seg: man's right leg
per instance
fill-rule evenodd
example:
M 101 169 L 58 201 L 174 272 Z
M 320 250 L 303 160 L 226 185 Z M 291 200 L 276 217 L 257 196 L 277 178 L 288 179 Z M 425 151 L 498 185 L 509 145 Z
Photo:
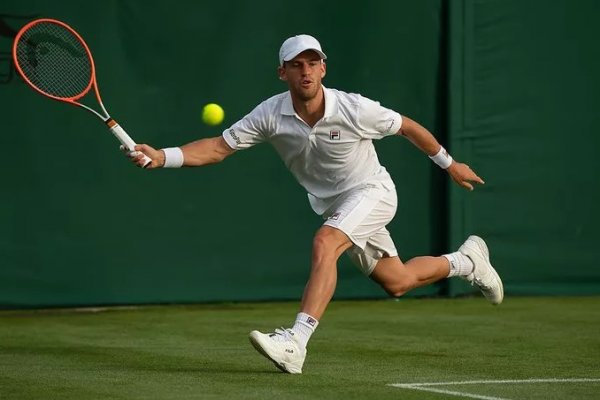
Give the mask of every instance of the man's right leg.
M 337 280 L 337 261 L 343 252 L 352 246 L 352 243 L 346 234 L 338 229 L 325 225 L 318 230 L 313 241 L 312 257 L 311 264 L 311 273 L 303 294 L 301 306 L 301 312 L 308 314 L 314 318 L 320 320 L 334 293 Z
M 269 359 L 280 369 L 285 372 L 297 374 L 302 372 L 302 368 L 306 354 L 306 345 L 331 299 L 335 289 L 337 278 L 337 261 L 341 254 L 353 244 L 341 230 L 328 226 L 323 226 L 317 232 L 313 241 L 313 247 L 310 277 L 305 289 L 299 314 L 292 329 L 276 329 L 274 333 L 266 334 L 256 331 L 250 332 L 250 340 L 252 344 L 261 354 Z

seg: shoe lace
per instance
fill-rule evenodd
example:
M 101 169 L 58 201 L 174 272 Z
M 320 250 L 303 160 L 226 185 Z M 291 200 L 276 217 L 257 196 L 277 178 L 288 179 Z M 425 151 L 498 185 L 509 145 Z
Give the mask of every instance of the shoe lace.
M 292 335 L 290 334 L 289 330 L 283 327 L 283 326 L 280 328 L 275 328 L 275 334 L 278 335 L 282 336 L 286 339 L 291 339 Z
M 292 338 L 292 334 L 288 331 L 290 330 L 283 327 L 279 328 L 276 328 L 273 334 L 280 340 L 284 341 L 291 340 Z
M 461 277 L 466 281 L 473 287 L 477 286 L 479 288 L 484 290 L 488 290 L 490 289 L 490 285 L 489 284 L 485 284 L 482 280 L 475 277 L 473 273 L 469 275 L 464 277 Z
M 475 281 L 474 274 L 472 273 L 466 276 L 463 276 L 459 277 L 461 278 L 467 282 L 472 286 L 476 285 L 475 284 Z

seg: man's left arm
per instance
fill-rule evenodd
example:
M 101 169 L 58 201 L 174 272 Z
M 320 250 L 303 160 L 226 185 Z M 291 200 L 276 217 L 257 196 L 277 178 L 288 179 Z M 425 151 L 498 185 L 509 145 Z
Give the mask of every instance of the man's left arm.
M 428 155 L 434 162 L 447 171 L 453 180 L 461 186 L 469 190 L 474 190 L 472 182 L 484 184 L 484 182 L 468 165 L 452 159 L 446 151 L 429 131 L 418 123 L 405 116 L 402 116 L 402 124 L 397 134 L 405 137 L 410 140 L 413 144 Z

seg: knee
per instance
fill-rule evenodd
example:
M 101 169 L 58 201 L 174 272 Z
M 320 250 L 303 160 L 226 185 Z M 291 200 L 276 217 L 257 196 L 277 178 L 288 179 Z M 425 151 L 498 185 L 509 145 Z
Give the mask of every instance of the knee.
M 327 260 L 332 258 L 337 259 L 336 251 L 337 249 L 336 236 L 329 232 L 318 231 L 312 242 L 313 261 Z
M 392 297 L 398 298 L 402 296 L 414 288 L 416 283 L 416 278 L 412 277 L 408 274 L 405 276 L 403 276 L 392 283 L 382 285 L 384 290 Z
M 331 254 L 333 251 L 333 246 L 331 246 L 331 242 L 327 236 L 322 234 L 316 234 L 313 240 L 312 246 L 313 258 L 319 259 L 324 258 Z

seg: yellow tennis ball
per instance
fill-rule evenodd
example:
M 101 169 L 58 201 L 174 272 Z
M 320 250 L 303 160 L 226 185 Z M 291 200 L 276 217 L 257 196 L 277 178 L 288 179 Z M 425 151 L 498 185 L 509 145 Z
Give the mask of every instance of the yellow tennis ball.
M 224 117 L 224 111 L 222 107 L 217 104 L 213 103 L 208 103 L 210 104 L 205 105 L 202 112 L 202 121 L 208 125 L 214 126 L 219 124 L 223 121 Z

